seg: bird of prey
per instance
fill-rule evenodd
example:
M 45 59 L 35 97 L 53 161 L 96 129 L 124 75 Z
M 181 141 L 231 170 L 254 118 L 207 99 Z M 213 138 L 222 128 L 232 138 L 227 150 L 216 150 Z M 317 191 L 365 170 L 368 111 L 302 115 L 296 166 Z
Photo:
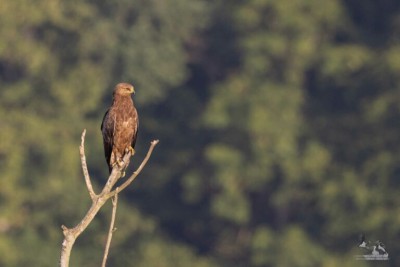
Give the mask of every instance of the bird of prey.
M 109 168 L 109 174 L 115 165 L 122 166 L 122 158 L 124 157 L 125 153 L 129 151 L 133 155 L 138 132 L 139 121 L 138 114 L 133 101 L 131 95 L 135 93 L 134 87 L 128 83 L 120 83 L 115 86 L 113 94 L 113 99 L 112 104 L 105 114 L 101 125 L 101 129 L 103 137 L 103 141 L 105 157 Z

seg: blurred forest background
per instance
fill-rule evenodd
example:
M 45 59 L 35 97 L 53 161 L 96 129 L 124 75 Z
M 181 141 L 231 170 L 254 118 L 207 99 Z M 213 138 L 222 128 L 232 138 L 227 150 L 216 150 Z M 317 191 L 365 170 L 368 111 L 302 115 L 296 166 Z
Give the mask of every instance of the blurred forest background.
M 382 240 L 391 258 L 384 266 L 400 266 L 400 71 L 400 2 L 396 0 L 214 0 L 36 0 L 3 0 L 0 9 L 0 266 L 56 266 L 59 259 L 62 239 L 61 225 L 75 226 L 91 205 L 81 170 L 78 149 L 81 131 L 86 128 L 86 152 L 89 168 L 98 191 L 108 178 L 99 124 L 110 102 L 114 85 L 121 81 L 134 83 L 136 90 L 135 98 L 141 121 L 136 155 L 130 167 L 131 171 L 141 161 L 152 139 L 161 139 L 145 170 L 131 186 L 121 194 L 108 265 L 144 267 L 291 266 L 368 266 L 374 263 L 356 261 L 358 236 L 362 231 L 370 241 Z M 71 266 L 100 266 L 112 205 L 108 203 L 77 242 L 72 253 Z

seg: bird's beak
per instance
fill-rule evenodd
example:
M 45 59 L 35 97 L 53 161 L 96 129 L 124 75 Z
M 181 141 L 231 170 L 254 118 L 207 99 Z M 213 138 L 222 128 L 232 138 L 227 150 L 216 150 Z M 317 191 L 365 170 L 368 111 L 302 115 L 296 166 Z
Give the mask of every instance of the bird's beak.
M 135 94 L 135 90 L 133 86 L 131 88 L 131 92 L 130 90 L 131 94 Z

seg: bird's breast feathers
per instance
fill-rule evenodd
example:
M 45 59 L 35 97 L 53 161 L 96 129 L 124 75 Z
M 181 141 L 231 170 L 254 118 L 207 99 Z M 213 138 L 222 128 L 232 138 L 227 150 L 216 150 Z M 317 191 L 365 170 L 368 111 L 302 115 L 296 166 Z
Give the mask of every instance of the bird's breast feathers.
M 132 123 L 132 119 L 128 119 L 128 120 L 123 121 L 122 125 L 124 128 L 129 127 Z

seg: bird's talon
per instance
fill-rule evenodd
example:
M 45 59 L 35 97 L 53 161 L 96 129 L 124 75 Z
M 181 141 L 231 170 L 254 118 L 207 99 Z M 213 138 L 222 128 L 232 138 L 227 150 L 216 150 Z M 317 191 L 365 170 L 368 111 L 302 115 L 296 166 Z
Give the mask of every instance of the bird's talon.
M 117 158 L 116 164 L 120 167 L 121 167 L 125 164 L 124 163 L 122 160 L 118 159 Z
M 135 151 L 133 147 L 131 146 L 130 146 L 126 149 L 128 150 L 126 151 L 131 153 L 131 155 L 132 157 L 135 153 Z

